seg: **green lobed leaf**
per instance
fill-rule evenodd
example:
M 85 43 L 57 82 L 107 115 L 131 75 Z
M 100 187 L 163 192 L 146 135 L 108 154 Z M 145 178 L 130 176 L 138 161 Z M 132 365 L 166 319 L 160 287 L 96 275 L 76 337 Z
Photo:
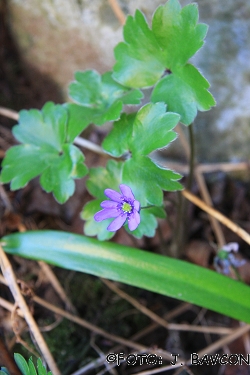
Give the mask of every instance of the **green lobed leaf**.
M 19 120 L 19 124 L 13 127 L 13 133 L 16 139 L 22 143 L 27 144 L 31 144 L 35 146 L 47 145 L 54 149 L 60 149 L 66 139 L 67 131 L 67 111 L 64 107 L 60 105 L 56 105 L 51 102 L 47 102 L 44 106 L 41 111 L 37 110 L 38 109 L 24 110 L 20 111 Z
M 7 253 L 38 260 L 42 260 L 60 267 L 91 274 L 131 285 L 185 301 L 213 310 L 239 320 L 250 323 L 250 287 L 244 284 L 212 271 L 183 261 L 110 242 L 103 242 L 83 236 L 70 233 L 54 231 L 34 231 L 36 232 L 15 233 L 2 238 L 2 246 Z
M 129 16 L 124 27 L 124 38 L 125 42 L 119 43 L 115 50 L 116 63 L 114 67 L 114 78 L 119 82 L 130 87 L 139 88 L 156 85 L 151 100 L 155 102 L 165 102 L 168 106 L 168 111 L 176 112 L 181 115 L 181 121 L 188 126 L 194 119 L 198 110 L 205 111 L 215 105 L 215 100 L 208 90 L 209 84 L 201 74 L 191 65 L 186 62 L 202 47 L 207 31 L 207 25 L 198 23 L 198 9 L 196 4 L 190 4 L 182 8 L 177 0 L 169 0 L 166 4 L 157 8 L 152 21 L 152 31 L 148 26 L 142 13 L 136 10 L 135 17 Z
M 131 90 L 131 88 L 125 87 L 120 84 L 113 79 L 110 72 L 100 75 L 96 71 L 90 70 L 82 72 L 76 72 L 75 77 L 76 81 L 70 84 L 69 89 L 69 95 L 78 104 L 88 109 L 87 116 L 89 115 L 89 121 L 97 125 L 101 125 L 108 121 L 113 121 L 119 119 L 123 104 L 140 104 L 140 101 L 143 96 L 140 90 Z
M 105 188 L 111 188 L 118 191 L 119 189 L 119 185 L 122 179 L 121 180 L 123 166 L 123 162 L 117 162 L 113 160 L 109 160 L 107 163 L 106 168 L 103 167 L 91 168 L 89 172 L 89 178 L 86 183 L 86 187 L 91 195 L 102 200 L 107 199 L 104 193 Z
M 85 205 L 81 214 L 81 218 L 86 221 L 84 225 L 84 231 L 85 235 L 90 236 L 97 236 L 97 238 L 101 241 L 109 240 L 110 239 L 114 236 L 115 232 L 111 232 L 107 230 L 108 225 L 111 223 L 112 219 L 108 219 L 100 222 L 96 222 L 94 219 L 94 215 L 99 211 L 102 209 L 100 205 L 103 199 L 97 199 L 89 202 Z
M 75 184 L 74 179 L 84 177 L 87 173 L 87 167 L 83 164 L 84 160 L 84 156 L 83 155 L 78 148 L 73 145 L 65 144 L 62 148 L 62 154 L 57 157 L 54 161 L 42 174 L 40 180 L 41 185 L 46 192 L 52 192 L 59 203 L 63 203 L 71 196 L 72 196 L 75 190 Z
M 164 5 L 159 6 L 154 14 L 152 22 L 152 30 L 160 46 L 165 52 L 165 66 L 171 70 L 176 66 L 183 65 L 201 48 L 204 43 L 204 39 L 206 35 L 208 27 L 206 24 L 197 24 L 199 16 L 197 4 L 190 4 L 182 8 L 178 0 L 170 0 Z
M 105 138 L 102 144 L 103 149 L 112 156 L 116 157 L 120 157 L 124 154 L 129 151 L 129 144 L 132 137 L 133 128 L 133 124 L 135 119 L 136 113 L 131 114 L 127 115 L 128 114 L 123 113 L 120 119 L 113 124 L 113 128 Z
M 50 164 L 53 159 L 57 157 L 57 152 L 52 152 L 45 147 L 41 147 L 25 144 L 11 147 L 6 153 L 5 157 L 2 163 L 1 180 L 2 183 L 6 183 L 11 182 L 10 186 L 12 190 L 16 190 L 25 186 L 29 181 L 42 173 Z
M 163 194 L 162 190 L 171 191 L 181 190 L 183 187 L 178 181 L 181 177 L 180 175 L 168 169 L 162 168 L 154 163 L 149 157 L 145 156 L 130 159 L 125 162 L 123 170 L 123 183 L 129 185 L 137 198 L 141 203 L 141 205 L 145 206 L 149 204 L 161 206 L 163 201 Z
M 81 134 L 83 130 L 87 128 L 87 126 L 91 123 L 92 113 L 91 109 L 86 107 L 80 106 L 76 104 L 72 103 L 67 103 L 63 105 L 67 109 L 68 113 L 67 139 L 67 142 L 72 143 L 77 136 Z
M 128 15 L 123 31 L 125 43 L 123 42 L 119 43 L 114 49 L 115 57 L 117 61 L 113 69 L 114 69 L 113 77 L 119 82 L 127 86 L 136 88 L 152 86 L 161 76 L 165 70 L 164 57 L 161 49 L 154 34 L 149 28 L 144 15 L 137 9 L 134 18 Z
M 140 211 L 140 223 L 138 227 L 132 232 L 129 230 L 128 225 L 125 226 L 126 231 L 130 234 L 139 239 L 143 237 L 145 235 L 148 237 L 154 237 L 156 228 L 158 224 L 156 218 L 154 214 L 150 213 L 149 209 L 144 209 Z
M 190 64 L 187 64 L 183 67 L 175 68 L 175 70 L 170 74 L 161 79 L 156 85 L 151 96 L 151 101 L 155 103 L 163 100 L 167 105 L 169 110 L 177 113 L 181 115 L 181 122 L 186 125 L 192 123 L 197 114 L 197 110 L 206 111 L 216 104 L 214 98 L 208 90 L 209 86 L 208 82 L 194 66 Z
M 123 183 L 128 185 L 132 190 L 136 199 L 139 201 L 142 206 L 152 205 L 161 206 L 163 199 L 163 194 L 162 190 L 166 190 L 170 191 L 182 189 L 181 185 L 177 180 L 181 178 L 179 174 L 159 166 L 154 163 L 147 155 L 159 148 L 166 147 L 172 140 L 176 138 L 176 134 L 172 130 L 179 120 L 179 115 L 174 113 L 166 112 L 166 105 L 162 103 L 153 104 L 151 103 L 142 107 L 137 114 L 127 115 L 123 114 L 120 120 L 115 123 L 113 129 L 103 142 L 103 146 L 106 151 L 112 155 L 118 157 L 126 154 L 132 156 L 124 162 L 121 161 L 119 170 L 116 170 L 116 163 L 107 164 L 107 168 L 96 168 L 90 171 L 90 177 L 87 183 L 88 190 L 93 196 L 103 200 L 107 198 L 104 195 L 104 191 L 107 187 L 119 192 L 119 184 Z M 141 214 L 141 221 L 139 226 L 133 234 L 138 237 L 154 235 L 157 224 L 153 210 L 147 214 Z M 89 216 L 85 234 L 98 234 L 97 226 L 93 224 L 93 219 Z M 120 177 L 114 182 L 114 176 Z M 127 226 L 124 227 L 131 233 Z
M 166 106 L 163 102 L 154 104 L 150 103 L 142 107 L 138 112 L 135 117 L 123 115 L 120 121 L 114 124 L 114 128 L 103 143 L 104 149 L 114 156 L 121 156 L 122 154 L 132 152 L 131 157 L 124 162 L 124 166 L 121 178 L 122 182 L 130 186 L 135 195 L 142 205 L 153 204 L 161 207 L 163 196 L 162 190 L 172 191 L 182 189 L 181 185 L 177 180 L 182 177 L 178 174 L 155 164 L 148 156 L 152 152 L 159 148 L 166 147 L 170 142 L 176 138 L 176 133 L 171 130 L 177 125 L 180 116 L 174 113 L 166 112 Z M 121 138 L 124 131 L 124 139 Z
M 178 114 L 166 112 L 166 106 L 162 103 L 158 103 L 154 104 L 150 103 L 140 109 L 137 114 L 133 126 L 133 133 L 129 140 L 129 147 L 132 152 L 132 156 L 148 155 L 155 150 L 164 148 L 176 138 L 176 133 L 171 131 L 177 124 L 180 118 Z
M 13 133 L 20 142 L 24 142 L 24 144 L 12 147 L 8 150 L 2 163 L 1 182 L 6 183 L 10 182 L 11 189 L 15 190 L 23 187 L 33 178 L 41 175 L 40 181 L 43 188 L 48 192 L 53 192 L 54 196 L 60 203 L 64 203 L 73 193 L 75 189 L 74 179 L 82 177 L 87 174 L 87 167 L 83 164 L 84 160 L 84 156 L 78 148 L 66 142 L 68 126 L 67 117 L 67 108 L 50 102 L 45 104 L 41 111 L 36 110 L 24 111 L 20 111 L 20 123 L 14 127 Z M 71 129 L 68 137 L 73 138 L 73 133 Z
M 154 14 L 152 22 L 152 31 L 149 27 L 143 14 L 137 10 L 134 17 L 128 16 L 124 29 L 124 38 L 125 42 L 119 43 L 114 52 L 117 61 L 114 67 L 114 78 L 119 82 L 130 87 L 138 88 L 152 86 L 158 81 L 166 70 L 171 70 L 176 67 L 184 65 L 202 46 L 207 32 L 207 25 L 203 24 L 197 24 L 198 20 L 198 9 L 196 4 L 189 4 L 182 9 L 178 0 L 169 0 L 165 5 L 159 6 Z

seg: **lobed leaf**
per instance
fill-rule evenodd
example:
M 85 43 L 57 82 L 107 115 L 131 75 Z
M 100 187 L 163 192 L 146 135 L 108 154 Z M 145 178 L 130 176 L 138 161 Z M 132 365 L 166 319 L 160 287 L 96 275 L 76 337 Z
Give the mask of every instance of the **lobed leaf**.
M 207 90 L 209 87 L 209 83 L 195 67 L 191 64 L 187 64 L 183 67 L 175 68 L 175 70 L 170 74 L 161 79 L 156 85 L 151 96 L 151 101 L 155 103 L 163 101 L 167 104 L 169 112 L 170 111 L 178 113 L 181 117 L 181 122 L 186 125 L 192 123 L 197 114 L 197 110 L 204 111 L 208 110 L 215 105 L 215 101 L 211 93 Z
M 152 30 L 160 46 L 165 52 L 164 56 L 165 58 L 165 66 L 172 71 L 176 67 L 184 64 L 201 48 L 204 43 L 204 39 L 206 35 L 208 27 L 206 24 L 197 24 L 199 16 L 197 4 L 190 4 L 182 8 L 178 0 L 169 0 L 165 5 L 159 6 L 154 14 L 152 22 Z
M 198 23 L 198 9 L 196 4 L 190 4 L 182 8 L 178 0 L 169 0 L 166 4 L 158 7 L 153 17 L 151 30 L 141 12 L 136 11 L 134 18 L 129 16 L 124 27 L 124 38 L 125 42 L 119 43 L 115 50 L 116 61 L 113 77 L 119 82 L 132 88 L 141 88 L 156 85 L 151 98 L 152 102 L 166 102 L 168 110 L 180 114 L 182 123 L 189 125 L 194 119 L 198 110 L 205 111 L 215 105 L 215 100 L 208 90 L 209 84 L 205 79 L 191 64 L 187 64 L 188 60 L 202 47 L 207 31 L 207 25 Z
M 129 144 L 131 140 L 132 136 L 133 128 L 133 124 L 135 119 L 136 113 L 131 114 L 127 115 L 128 114 L 123 113 L 120 119 L 113 124 L 113 128 L 105 138 L 102 144 L 103 149 L 112 156 L 116 157 L 120 157 L 126 153 L 129 149 Z
M 90 236 L 97 236 L 97 238 L 101 241 L 109 240 L 110 239 L 114 236 L 115 232 L 106 231 L 108 226 L 111 223 L 112 219 L 108 219 L 100 222 L 96 222 L 94 219 L 94 215 L 103 208 L 99 207 L 103 199 L 96 199 L 89 202 L 85 205 L 81 214 L 81 218 L 86 221 L 84 225 L 84 231 L 85 235 Z
M 152 104 L 150 103 L 141 108 L 138 112 L 135 119 L 133 126 L 133 131 L 132 136 L 129 140 L 129 147 L 132 152 L 132 156 L 136 156 L 147 155 L 157 149 L 161 149 L 165 147 L 171 143 L 176 137 L 176 133 L 170 131 L 176 126 L 179 121 L 180 116 L 178 114 L 166 112 L 166 107 L 164 103 L 160 103 Z
M 162 168 L 156 165 L 149 157 L 145 156 L 130 159 L 125 162 L 123 172 L 123 183 L 129 185 L 134 193 L 138 198 L 142 206 L 148 205 L 152 205 L 161 206 L 163 201 L 163 194 L 162 190 L 171 191 L 181 190 L 183 187 L 178 181 L 182 176 L 168 169 Z
M 115 57 L 117 61 L 113 69 L 114 70 L 113 77 L 119 82 L 127 86 L 136 88 L 152 86 L 162 75 L 165 69 L 162 51 L 153 32 L 149 28 L 146 20 L 143 14 L 137 9 L 134 18 L 128 15 L 123 31 L 125 43 L 123 42 L 119 43 L 114 49 Z
M 123 166 L 123 162 L 117 162 L 113 160 L 109 160 L 107 163 L 106 168 L 103 167 L 91 168 L 89 172 L 89 178 L 87 182 L 86 181 L 86 186 L 90 194 L 97 198 L 102 200 L 107 199 L 103 191 L 107 188 L 111 188 L 114 190 L 119 190 L 119 185 L 121 182 L 121 178 Z
M 41 111 L 35 110 L 26 111 L 21 111 L 19 124 L 14 127 L 13 132 L 17 139 L 24 144 L 12 147 L 8 150 L 2 163 L 1 182 L 6 183 L 10 182 L 11 189 L 15 190 L 23 187 L 33 178 L 41 175 L 40 182 L 43 188 L 48 192 L 53 192 L 54 196 L 60 203 L 64 203 L 74 192 L 75 188 L 74 179 L 82 177 L 87 174 L 87 168 L 83 163 L 85 158 L 78 148 L 67 142 L 68 134 L 68 120 L 66 107 L 47 102 Z M 69 138 L 73 138 L 76 134 L 70 129 Z
M 62 148 L 62 154 L 57 157 L 50 166 L 45 169 L 41 176 L 40 181 L 41 185 L 46 192 L 52 192 L 59 203 L 63 203 L 71 196 L 72 196 L 75 190 L 75 184 L 74 179 L 82 177 L 86 175 L 88 171 L 87 167 L 83 164 L 84 160 L 84 156 L 83 155 L 78 148 L 73 145 L 69 144 L 65 144 Z
M 91 122 L 92 115 L 91 110 L 90 108 L 85 107 L 72 103 L 67 103 L 63 105 L 67 109 L 68 113 L 67 139 L 67 142 L 72 143 L 73 143 L 75 138 L 83 132 Z
M 13 133 L 16 139 L 22 143 L 28 144 L 32 144 L 39 147 L 41 144 L 49 146 L 54 149 L 59 149 L 66 140 L 67 130 L 67 112 L 65 108 L 60 105 L 56 105 L 51 102 L 47 102 L 41 111 L 37 110 L 38 109 L 24 110 L 20 111 L 19 118 L 19 124 L 13 127 Z
M 101 125 L 108 121 L 113 121 L 119 119 L 123 104 L 139 104 L 141 99 L 143 96 L 140 90 L 131 90 L 131 88 L 125 87 L 120 84 L 113 79 L 110 72 L 100 75 L 96 71 L 90 70 L 82 72 L 76 72 L 75 77 L 76 81 L 70 84 L 69 89 L 69 94 L 72 99 L 81 106 L 85 107 L 87 110 L 87 116 L 89 116 L 89 121 L 97 125 Z
M 42 260 L 60 267 L 91 274 L 131 285 L 185 301 L 213 310 L 239 320 L 250 323 L 250 287 L 242 283 L 207 269 L 179 260 L 141 250 L 110 242 L 103 242 L 83 236 L 70 233 L 54 231 L 33 231 L 35 232 L 16 233 L 3 237 L 2 246 L 7 253 L 38 260 Z

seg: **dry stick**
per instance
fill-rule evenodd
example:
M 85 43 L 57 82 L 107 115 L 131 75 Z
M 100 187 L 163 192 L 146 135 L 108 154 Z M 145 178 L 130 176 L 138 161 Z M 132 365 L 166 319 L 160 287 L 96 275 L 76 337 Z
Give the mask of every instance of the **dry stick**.
M 75 315 L 77 312 L 75 306 L 74 306 L 69 298 L 65 292 L 59 281 L 52 270 L 50 266 L 46 263 L 42 261 L 38 261 L 39 264 L 43 271 L 46 275 L 53 286 L 53 287 L 61 299 L 65 304 L 69 310 L 73 312 Z
M 18 120 L 19 116 L 18 112 L 8 109 L 9 108 L 0 107 L 0 114 L 6 117 L 10 118 L 14 120 Z
M 171 319 L 185 312 L 193 306 L 189 303 L 181 303 L 181 304 L 164 315 L 165 320 L 166 319 Z M 81 375 L 103 364 L 103 360 L 101 358 L 92 361 L 85 366 L 72 374 L 70 375 Z M 152 323 L 147 327 L 138 332 L 130 337 L 130 340 L 136 341 L 141 338 L 155 330 L 158 326 L 156 322 Z M 115 345 L 117 346 L 112 347 L 109 352 L 114 353 L 122 352 L 121 351 L 123 346 L 119 345 Z
M 107 157 L 111 157 L 106 153 L 104 152 L 102 148 L 98 145 L 97 145 L 90 141 L 81 137 L 76 137 L 74 141 L 75 144 L 82 147 L 87 149 L 104 156 Z
M 200 350 L 197 354 L 199 358 L 206 354 L 210 354 L 214 352 L 223 346 L 230 343 L 246 333 L 250 330 L 250 325 L 248 324 L 242 327 L 238 328 L 232 332 L 232 333 L 225 337 L 208 346 L 204 349 Z M 189 360 L 182 363 L 186 365 L 191 365 L 191 359 Z M 142 375 L 151 374 L 150 372 L 141 372 L 137 375 Z M 158 372 L 154 372 L 155 375 Z M 172 369 L 174 368 L 171 365 Z M 179 359 L 178 357 L 178 361 L 179 363 Z M 167 370 L 167 365 L 166 368 Z
M 210 215 L 214 217 L 224 225 L 226 226 L 240 237 L 246 242 L 250 245 L 250 235 L 243 229 L 219 212 L 210 206 L 205 203 L 190 192 L 186 190 L 182 191 L 183 196 L 206 212 Z
M 42 261 L 38 261 L 38 263 L 47 277 L 50 282 L 61 299 L 65 304 L 72 312 L 76 313 L 76 310 L 72 303 L 66 294 L 60 283 L 49 265 Z M 18 226 L 18 230 L 21 232 L 25 232 L 27 229 L 24 224 L 20 223 Z M 6 205 L 7 203 L 9 208 L 10 207 L 12 212 L 12 206 L 6 193 L 5 192 Z M 1 194 L 1 189 L 2 187 L 0 184 L 0 192 Z
M 11 291 L 13 296 L 16 303 L 22 311 L 25 319 L 34 337 L 34 338 L 38 345 L 47 363 L 54 375 L 61 375 L 59 370 L 43 337 L 32 315 L 31 314 L 29 309 L 21 293 L 18 285 L 11 265 L 5 253 L 0 246 L 1 269 Z
M 131 375 L 152 375 L 160 373 L 164 371 L 174 370 L 172 369 L 174 368 L 183 367 L 183 363 L 177 363 L 173 366 L 174 365 L 169 365 L 158 368 L 153 369 L 140 372 L 139 373 L 137 372 Z M 174 358 L 173 356 L 172 361 Z
M 249 331 L 250 329 L 250 325 L 243 325 L 245 326 L 241 326 L 238 328 L 233 330 L 233 332 L 227 336 L 222 338 L 218 340 L 212 344 L 203 349 L 197 353 L 199 357 L 201 357 L 206 354 L 210 354 L 214 352 L 223 346 L 228 344 L 232 342 Z M 191 359 L 186 362 L 187 365 L 191 364 Z
M 200 171 L 200 170 L 195 167 L 194 172 L 198 185 L 200 189 L 201 195 L 207 205 L 211 205 L 212 207 L 212 202 L 203 176 Z M 220 226 L 213 216 L 209 216 L 209 218 L 210 222 L 215 234 L 219 247 L 221 247 L 225 244 L 225 240 L 224 235 Z M 188 143 L 182 132 L 181 128 L 179 126 L 178 131 L 179 136 L 187 157 L 188 159 L 190 155 L 190 148 Z
M 226 173 L 230 172 L 245 171 L 249 171 L 249 163 L 247 162 L 240 162 L 238 163 L 215 163 L 199 164 L 195 167 L 197 171 L 198 169 L 199 173 L 211 173 L 221 171 Z M 164 167 L 175 170 L 176 171 L 182 174 L 187 175 L 189 172 L 189 165 L 184 163 L 174 162 L 158 155 L 157 156 L 157 162 Z
M 250 353 L 250 341 L 249 334 L 247 333 L 243 335 L 243 341 L 245 349 L 246 354 L 247 353 Z M 241 322 L 240 323 L 241 326 L 245 325 L 245 323 Z
M 206 332 L 219 334 L 227 334 L 233 330 L 231 329 L 222 327 L 221 329 L 218 327 L 208 327 L 196 326 L 192 326 L 188 324 L 177 324 L 169 323 L 164 319 L 160 317 L 149 309 L 141 304 L 135 299 L 119 288 L 112 282 L 108 280 L 101 278 L 101 281 L 122 298 L 126 300 L 131 304 L 137 309 L 154 321 L 159 325 L 160 325 L 167 329 L 172 330 L 190 331 L 201 332 Z
M 126 17 L 119 5 L 117 1 L 118 0 L 108 0 L 109 3 L 114 13 L 121 24 L 122 25 L 124 25 L 126 20 Z
M 196 169 L 195 170 L 195 176 L 198 184 L 201 190 L 202 197 L 206 204 L 210 206 L 213 206 L 212 201 L 206 184 L 205 181 L 203 174 L 201 173 Z M 209 219 L 217 240 L 218 248 L 222 248 L 225 243 L 225 238 L 220 225 L 218 225 L 218 222 L 213 215 L 209 215 Z
M 55 313 L 64 317 L 75 323 L 108 339 L 139 351 L 147 352 L 148 353 L 152 353 L 152 352 L 161 356 L 165 359 L 170 360 L 173 358 L 170 353 L 164 350 L 160 349 L 152 349 L 140 344 L 127 339 L 124 339 L 116 335 L 111 334 L 100 328 L 86 321 L 51 304 L 45 301 L 38 296 L 34 296 L 33 299 L 35 302 L 44 307 Z

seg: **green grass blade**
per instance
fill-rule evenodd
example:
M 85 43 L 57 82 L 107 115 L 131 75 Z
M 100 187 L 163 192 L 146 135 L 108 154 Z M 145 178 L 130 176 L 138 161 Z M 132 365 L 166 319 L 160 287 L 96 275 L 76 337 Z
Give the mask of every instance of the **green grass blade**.
M 102 242 L 80 235 L 56 231 L 34 231 L 30 232 L 10 234 L 2 239 L 2 246 L 6 252 L 24 257 L 44 261 L 68 269 L 83 272 L 121 282 L 189 302 L 215 311 L 246 322 L 250 323 L 250 288 L 244 284 L 212 271 L 183 261 L 109 242 Z

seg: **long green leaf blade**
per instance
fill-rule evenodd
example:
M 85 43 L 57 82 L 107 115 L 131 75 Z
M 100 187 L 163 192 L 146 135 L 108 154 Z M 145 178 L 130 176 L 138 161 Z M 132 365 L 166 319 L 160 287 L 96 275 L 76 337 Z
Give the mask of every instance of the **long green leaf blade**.
M 243 321 L 250 323 L 250 288 L 244 284 L 212 271 L 180 260 L 174 259 L 114 243 L 108 242 L 101 242 L 84 236 L 58 231 L 34 231 L 30 232 L 10 234 L 2 239 L 2 245 L 5 251 L 9 253 L 33 259 L 41 260 L 61 267 L 94 275 L 114 280 L 193 303 Z

